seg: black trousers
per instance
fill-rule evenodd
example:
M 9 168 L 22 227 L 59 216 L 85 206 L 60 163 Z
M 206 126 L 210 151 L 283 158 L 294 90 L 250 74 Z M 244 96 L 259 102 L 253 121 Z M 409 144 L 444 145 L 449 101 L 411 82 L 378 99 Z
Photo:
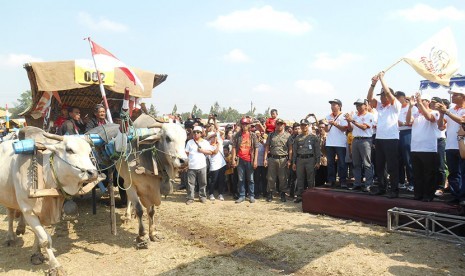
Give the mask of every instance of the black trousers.
M 433 199 L 436 185 L 436 174 L 438 162 L 437 152 L 411 152 L 414 178 L 414 197 L 417 199 Z
M 376 155 L 376 169 L 379 180 L 379 188 L 382 190 L 387 190 L 391 191 L 398 192 L 399 174 L 398 140 L 399 139 L 375 139 Z M 386 181 L 383 177 L 379 177 L 384 175 L 384 168 L 386 168 L 389 175 L 389 183 L 386 183 Z

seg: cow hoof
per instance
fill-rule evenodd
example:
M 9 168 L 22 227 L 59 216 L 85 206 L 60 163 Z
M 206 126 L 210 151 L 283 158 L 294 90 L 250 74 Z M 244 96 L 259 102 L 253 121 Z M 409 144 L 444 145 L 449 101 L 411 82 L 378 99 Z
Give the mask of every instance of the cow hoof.
M 164 239 L 163 235 L 159 234 L 155 234 L 153 235 L 149 235 L 149 237 L 152 242 L 159 241 L 160 241 Z
M 18 236 L 20 235 L 24 235 L 25 233 L 25 227 L 18 227 L 16 230 L 16 235 Z
M 64 267 L 58 266 L 60 267 L 57 267 L 49 269 L 48 273 L 46 274 L 49 276 L 63 276 L 67 275 L 66 271 L 62 268 Z
M 138 236 L 136 239 L 136 248 L 139 249 L 148 249 L 148 243 L 146 238 Z
M 44 263 L 45 259 L 44 255 L 41 253 L 34 253 L 31 257 L 31 263 L 34 265 L 39 265 Z

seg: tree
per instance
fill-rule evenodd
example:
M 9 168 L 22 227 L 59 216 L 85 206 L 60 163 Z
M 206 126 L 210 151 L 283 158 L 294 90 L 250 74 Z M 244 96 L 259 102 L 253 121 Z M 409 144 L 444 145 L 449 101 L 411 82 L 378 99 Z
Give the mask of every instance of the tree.
M 158 115 L 158 112 L 153 104 L 151 104 L 148 113 L 149 111 L 149 114 L 155 117 Z
M 177 105 L 175 104 L 172 110 L 171 114 L 174 115 L 177 113 Z
M 23 92 L 20 94 L 20 98 L 18 98 L 16 103 L 14 104 L 15 106 L 14 107 L 9 109 L 9 111 L 12 115 L 11 117 L 13 118 L 18 117 L 20 113 L 24 111 L 30 107 L 32 103 L 32 94 L 30 90 L 26 90 L 28 91 Z

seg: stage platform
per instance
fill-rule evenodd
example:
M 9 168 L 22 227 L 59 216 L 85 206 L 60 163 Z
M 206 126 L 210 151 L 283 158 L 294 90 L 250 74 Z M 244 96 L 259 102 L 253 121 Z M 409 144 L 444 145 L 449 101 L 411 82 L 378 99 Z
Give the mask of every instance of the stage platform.
M 308 189 L 303 193 L 302 200 L 302 204 L 303 212 L 315 214 L 322 214 L 338 218 L 348 219 L 385 226 L 387 225 L 387 210 L 395 207 L 434 212 L 453 215 L 463 215 L 463 208 L 458 205 L 452 205 L 442 201 L 424 202 L 413 200 L 413 194 L 401 194 L 399 198 L 391 199 L 384 196 L 371 196 L 366 193 L 339 189 L 316 187 L 318 188 Z

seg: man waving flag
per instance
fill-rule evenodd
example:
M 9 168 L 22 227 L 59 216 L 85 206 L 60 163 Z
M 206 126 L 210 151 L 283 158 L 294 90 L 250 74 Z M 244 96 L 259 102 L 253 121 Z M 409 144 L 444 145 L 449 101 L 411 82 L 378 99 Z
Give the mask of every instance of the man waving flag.
M 124 73 L 135 85 L 139 85 L 143 91 L 144 87 L 142 83 L 135 73 L 125 64 L 108 51 L 93 41 L 89 38 L 87 38 L 91 44 L 92 55 L 93 55 L 96 65 L 96 69 L 104 67 L 115 67 L 121 69 Z
M 446 28 L 441 31 L 422 44 L 416 49 L 404 57 L 403 60 L 413 67 L 416 72 L 425 78 L 431 81 L 445 86 L 449 86 L 450 79 L 457 70 L 458 70 L 459 66 L 457 59 L 457 49 L 454 37 L 450 28 Z

